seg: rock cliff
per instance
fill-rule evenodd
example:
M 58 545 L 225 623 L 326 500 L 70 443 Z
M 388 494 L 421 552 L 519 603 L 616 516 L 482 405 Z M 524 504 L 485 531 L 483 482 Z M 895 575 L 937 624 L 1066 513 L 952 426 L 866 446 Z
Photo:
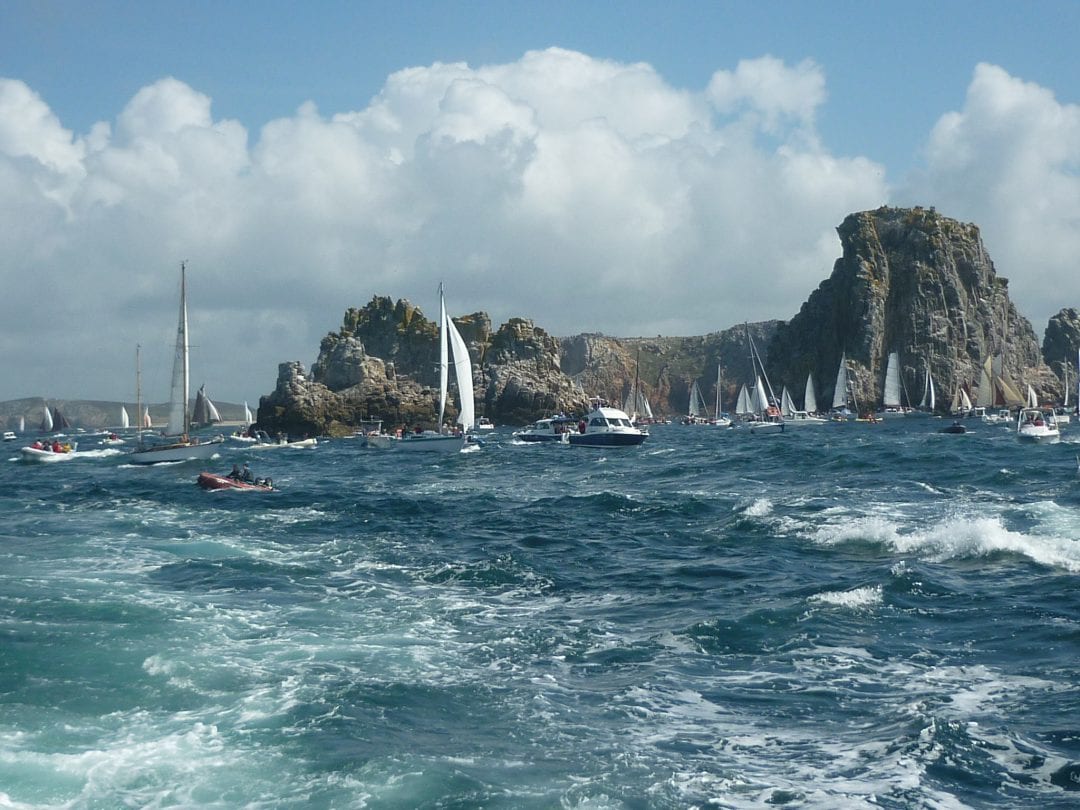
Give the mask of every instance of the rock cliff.
M 840 357 L 846 352 L 855 395 L 862 408 L 881 405 L 885 361 L 892 350 L 900 354 L 902 385 L 913 405 L 921 393 L 924 370 L 928 365 L 936 383 L 939 409 L 959 385 L 971 390 L 977 385 L 979 368 L 987 356 L 1000 356 L 1011 379 L 1031 384 L 1044 401 L 1060 396 L 1060 383 L 1042 360 L 1036 336 L 1028 320 L 1020 316 L 1009 299 L 1007 279 L 998 276 L 975 225 L 962 223 L 926 208 L 885 208 L 849 215 L 838 228 L 843 251 L 830 276 L 813 292 L 793 319 L 779 328 L 769 347 L 769 371 L 774 380 L 800 381 L 813 372 L 819 394 L 819 405 L 831 402 Z
M 1080 347 L 1080 313 L 1074 308 L 1066 308 L 1061 310 L 1049 320 L 1044 336 L 1042 347 L 1042 354 L 1044 362 L 1060 376 L 1064 383 L 1066 363 L 1069 369 L 1068 376 L 1071 390 L 1076 383 L 1078 371 L 1077 366 L 1078 359 L 1077 352 Z

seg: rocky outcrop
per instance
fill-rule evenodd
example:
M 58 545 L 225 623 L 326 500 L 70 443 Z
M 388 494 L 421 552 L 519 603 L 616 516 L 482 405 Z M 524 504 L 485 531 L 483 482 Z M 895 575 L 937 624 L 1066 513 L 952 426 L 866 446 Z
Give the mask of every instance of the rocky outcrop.
M 1044 400 L 1060 395 L 1060 384 L 1042 360 L 1031 323 L 1019 315 L 1009 298 L 1007 280 L 997 275 L 976 226 L 940 216 L 933 208 L 885 208 L 849 215 L 838 228 L 843 251 L 829 278 L 814 291 L 793 319 L 779 328 L 769 347 L 769 371 L 774 380 L 803 381 L 812 372 L 817 384 L 819 404 L 830 401 L 841 356 L 846 353 L 855 395 L 861 406 L 875 407 L 881 403 L 885 362 L 890 351 L 900 352 L 902 385 L 913 401 L 921 393 L 924 369 L 929 365 L 939 392 L 939 406 L 958 385 L 971 389 L 977 384 L 979 368 L 987 356 L 1000 356 L 1011 379 L 1030 383 Z
M 1042 347 L 1042 355 L 1044 362 L 1064 380 L 1066 363 L 1070 370 L 1068 376 L 1071 388 L 1077 378 L 1077 352 L 1080 347 L 1080 313 L 1074 308 L 1066 308 L 1061 310 L 1049 320 L 1044 336 Z

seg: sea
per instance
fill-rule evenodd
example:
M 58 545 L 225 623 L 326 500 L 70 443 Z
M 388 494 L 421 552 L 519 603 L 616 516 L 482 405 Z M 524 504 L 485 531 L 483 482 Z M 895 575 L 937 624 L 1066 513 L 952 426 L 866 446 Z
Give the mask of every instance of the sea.
M 880 422 L 802 426 L 771 436 L 709 426 L 657 425 L 641 447 L 604 449 L 519 443 L 508 428 L 494 429 L 479 448 L 449 456 L 366 450 L 358 439 L 322 439 L 316 448 L 254 451 L 230 442 L 212 461 L 138 467 L 88 433 L 69 462 L 28 465 L 9 442 L 0 469 L 0 808 L 589 808 L 1078 808 L 1080 799 L 1080 426 L 1073 424 L 1057 446 L 1025 446 L 1006 428 L 972 422 L 966 435 L 940 434 L 947 420 L 909 417 Z M 279 492 L 201 491 L 194 481 L 203 468 L 222 473 L 245 460 Z

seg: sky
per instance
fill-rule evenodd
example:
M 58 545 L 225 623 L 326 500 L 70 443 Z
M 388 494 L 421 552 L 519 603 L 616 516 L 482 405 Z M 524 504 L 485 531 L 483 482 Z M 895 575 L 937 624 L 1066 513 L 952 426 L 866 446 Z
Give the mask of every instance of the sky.
M 337 330 L 347 307 L 363 307 L 374 295 L 408 299 L 432 318 L 443 282 L 451 315 L 487 311 L 495 325 L 523 316 L 556 337 L 594 331 L 616 336 L 706 334 L 743 322 L 792 317 L 842 253 L 835 229 L 848 214 L 885 205 L 921 205 L 976 226 L 1015 303 L 1041 336 L 1049 317 L 1080 300 L 1080 2 L 948 2 L 513 2 L 109 2 L 105 0 L 4 0 L 0 12 L 0 398 L 135 400 L 137 344 L 144 400 L 168 398 L 182 260 L 187 263 L 192 379 L 218 401 L 255 403 L 275 387 L 278 363 L 299 360 L 310 368 L 323 335 Z

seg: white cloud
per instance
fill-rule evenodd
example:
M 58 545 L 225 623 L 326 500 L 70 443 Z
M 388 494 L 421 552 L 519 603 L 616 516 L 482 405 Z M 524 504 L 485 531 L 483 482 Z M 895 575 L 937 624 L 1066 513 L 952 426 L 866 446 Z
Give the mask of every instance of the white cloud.
M 444 280 L 454 313 L 487 309 L 496 323 L 523 314 L 557 335 L 597 329 L 612 334 L 701 334 L 746 320 L 790 316 L 830 269 L 840 250 L 834 229 L 849 212 L 877 206 L 887 199 L 883 169 L 867 158 L 831 155 L 819 142 L 813 120 L 825 97 L 824 75 L 812 62 L 789 66 L 771 57 L 740 63 L 734 72 L 719 71 L 704 92 L 670 87 L 648 64 L 625 64 L 560 49 L 530 52 L 514 63 L 478 67 L 441 63 L 394 72 L 368 107 L 323 114 L 306 102 L 291 116 L 266 123 L 254 138 L 236 121 L 214 120 L 209 97 L 171 77 L 139 90 L 111 125 L 103 122 L 82 139 L 65 132 L 44 102 L 18 81 L 0 84 L 0 196 L 3 284 L 26 291 L 1 303 L 11 353 L 28 361 L 21 376 L 7 376 L 0 398 L 24 395 L 132 397 L 132 345 L 143 342 L 146 395 L 162 399 L 173 324 L 178 262 L 189 259 L 194 377 L 220 399 L 253 400 L 273 387 L 278 361 L 313 359 L 322 335 L 337 327 L 345 307 L 365 304 L 373 294 L 407 297 L 433 315 L 437 283 Z M 60 313 L 65 329 L 43 329 L 33 310 L 45 300 Z
M 1080 295 L 1077 271 L 1080 241 L 1080 105 L 1060 103 L 1048 89 L 1009 75 L 1000 67 L 982 63 L 976 67 L 962 110 L 944 113 L 930 135 L 925 149 L 926 167 L 902 193 L 909 200 L 935 206 L 944 214 L 978 224 L 998 272 L 1010 279 L 1010 295 L 1040 334 L 1050 316 L 1064 306 L 1076 306 Z

